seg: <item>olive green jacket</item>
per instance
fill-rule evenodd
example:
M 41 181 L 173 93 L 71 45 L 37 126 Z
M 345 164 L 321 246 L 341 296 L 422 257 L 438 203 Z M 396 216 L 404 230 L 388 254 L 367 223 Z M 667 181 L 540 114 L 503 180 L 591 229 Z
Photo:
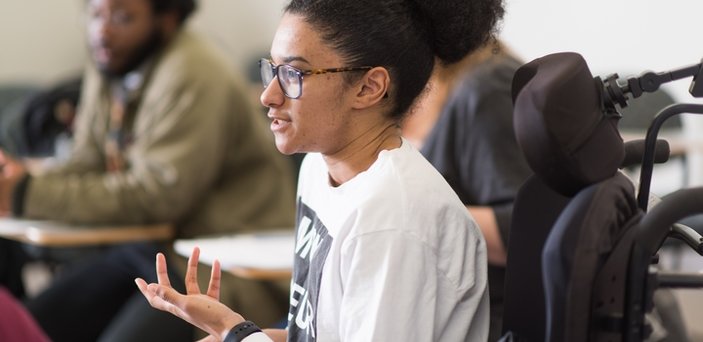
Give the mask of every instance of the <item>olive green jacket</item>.
M 29 218 L 96 224 L 171 222 L 175 224 L 178 238 L 230 233 L 271 228 L 293 227 L 295 206 L 294 181 L 290 163 L 275 148 L 272 135 L 265 122 L 265 115 L 254 107 L 244 85 L 236 79 L 228 66 L 229 62 L 212 47 L 191 32 L 183 31 L 152 61 L 152 68 L 146 77 L 132 127 L 133 142 L 125 152 L 127 167 L 124 172 L 107 172 L 104 152 L 109 116 L 108 84 L 94 66 L 89 66 L 85 73 L 72 155 L 66 163 L 41 175 L 29 178 L 24 196 L 22 216 Z M 229 282 L 232 291 L 228 291 L 226 278 L 223 284 L 223 301 L 235 305 L 234 309 L 246 311 L 248 307 L 263 307 L 270 301 L 282 302 L 283 314 L 287 306 L 285 290 L 274 291 L 279 297 L 270 299 L 271 287 Z M 248 298 L 251 303 L 242 303 L 242 297 Z
M 292 172 L 287 160 L 277 152 L 263 114 L 254 108 L 243 84 L 237 82 L 227 66 L 227 61 L 206 43 L 188 31 L 183 31 L 154 62 L 153 71 L 146 81 L 133 126 L 134 140 L 124 155 L 128 165 L 126 172 L 106 173 L 104 148 L 109 118 L 109 102 L 106 82 L 93 66 L 89 66 L 85 74 L 72 155 L 67 163 L 31 180 L 25 194 L 23 217 L 59 220 L 80 223 L 126 223 L 175 222 L 179 238 L 265 227 L 293 227 L 295 203 Z

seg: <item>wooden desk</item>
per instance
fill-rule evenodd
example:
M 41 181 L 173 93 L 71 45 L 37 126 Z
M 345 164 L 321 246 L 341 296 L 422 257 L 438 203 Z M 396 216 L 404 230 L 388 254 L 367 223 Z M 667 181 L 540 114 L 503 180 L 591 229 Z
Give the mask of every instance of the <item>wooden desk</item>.
M 279 280 L 290 279 L 292 275 L 292 269 L 261 269 L 257 268 L 237 267 L 230 267 L 224 270 L 230 273 L 241 278 L 249 279 L 262 280 Z
M 8 218 L 0 218 L 0 237 L 15 240 L 33 245 L 51 247 L 71 247 L 93 245 L 113 244 L 149 240 L 164 240 L 171 239 L 174 234 L 173 227 L 169 224 L 137 225 L 115 225 L 83 226 L 51 221 L 42 221 Z
M 239 277 L 258 280 L 277 280 L 290 279 L 292 272 L 295 240 L 292 229 L 275 231 L 252 234 L 239 234 L 215 237 L 206 237 L 198 239 L 189 239 L 177 240 L 174 245 L 176 252 L 183 256 L 188 257 L 196 246 L 200 248 L 200 262 L 211 266 L 215 259 L 219 260 L 223 270 Z

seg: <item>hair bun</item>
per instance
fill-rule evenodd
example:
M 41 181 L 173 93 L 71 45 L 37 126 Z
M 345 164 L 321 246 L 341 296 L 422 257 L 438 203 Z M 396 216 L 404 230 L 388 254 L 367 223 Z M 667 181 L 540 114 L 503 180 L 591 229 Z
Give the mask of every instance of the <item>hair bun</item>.
M 415 9 L 419 17 L 420 24 L 424 26 L 428 33 L 431 40 L 430 44 L 436 56 L 445 64 L 451 64 L 457 62 L 494 37 L 497 22 L 504 16 L 503 0 L 407 0 Z

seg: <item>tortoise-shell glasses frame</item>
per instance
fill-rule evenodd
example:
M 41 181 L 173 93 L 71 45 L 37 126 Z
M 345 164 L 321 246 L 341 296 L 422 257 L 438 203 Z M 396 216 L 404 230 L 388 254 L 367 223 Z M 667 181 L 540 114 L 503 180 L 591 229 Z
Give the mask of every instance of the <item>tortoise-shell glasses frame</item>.
M 334 73 L 356 71 L 363 71 L 373 69 L 369 66 L 355 67 L 348 67 L 321 69 L 302 70 L 287 64 L 274 65 L 270 59 L 263 58 L 259 60 L 259 67 L 263 85 L 265 89 L 275 78 L 279 79 L 277 80 L 286 97 L 293 99 L 299 99 L 302 95 L 302 84 L 304 75 L 316 75 L 330 73 Z

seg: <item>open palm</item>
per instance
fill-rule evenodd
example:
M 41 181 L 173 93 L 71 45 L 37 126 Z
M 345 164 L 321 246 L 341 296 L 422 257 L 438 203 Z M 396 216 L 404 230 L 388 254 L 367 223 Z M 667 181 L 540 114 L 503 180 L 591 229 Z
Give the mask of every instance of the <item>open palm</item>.
M 186 321 L 203 330 L 212 336 L 222 340 L 233 326 L 244 321 L 243 317 L 220 302 L 219 297 L 221 277 L 220 263 L 216 260 L 213 264 L 210 281 L 206 294 L 201 293 L 197 280 L 197 268 L 200 249 L 195 247 L 189 259 L 185 278 L 186 294 L 182 294 L 172 288 L 167 273 L 167 266 L 164 254 L 158 253 L 156 259 L 156 265 L 158 284 L 153 283 L 148 284 L 141 278 L 135 279 L 136 284 L 151 306 L 157 309 L 168 312 Z

